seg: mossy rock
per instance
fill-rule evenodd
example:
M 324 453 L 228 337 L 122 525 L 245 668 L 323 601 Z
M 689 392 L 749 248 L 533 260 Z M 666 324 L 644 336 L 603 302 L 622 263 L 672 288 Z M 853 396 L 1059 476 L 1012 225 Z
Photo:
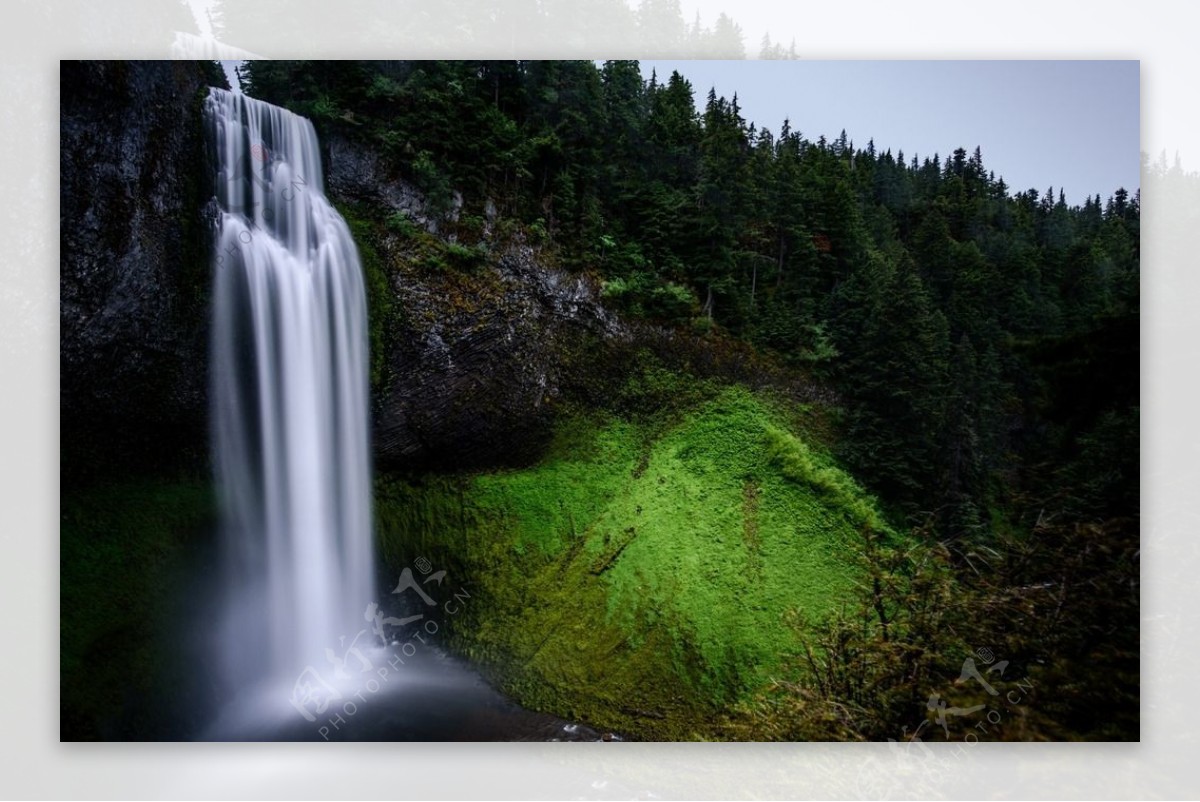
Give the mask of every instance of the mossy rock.
M 717 738 L 720 713 L 765 687 L 802 647 L 797 630 L 786 622 L 796 610 L 815 623 L 854 600 L 864 527 L 886 528 L 873 500 L 821 452 L 790 431 L 770 401 L 737 387 L 722 391 L 666 424 L 587 415 L 562 421 L 546 456 L 533 467 L 413 482 L 385 476 L 378 496 L 378 531 L 384 553 L 397 566 L 421 553 L 453 566 L 472 587 L 473 604 L 454 629 L 455 645 L 494 681 L 523 704 L 643 739 Z

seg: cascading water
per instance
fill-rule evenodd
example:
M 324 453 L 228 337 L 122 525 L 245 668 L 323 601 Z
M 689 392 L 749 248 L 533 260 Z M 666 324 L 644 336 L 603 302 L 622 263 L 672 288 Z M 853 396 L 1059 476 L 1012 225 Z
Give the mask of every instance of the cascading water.
M 364 607 L 375 598 L 371 531 L 368 435 L 366 302 L 360 261 L 347 225 L 324 196 L 318 140 L 310 121 L 276 106 L 224 90 L 212 89 L 205 104 L 206 120 L 218 170 L 216 188 L 220 214 L 215 260 L 211 395 L 214 457 L 227 547 L 227 608 L 220 635 L 224 675 L 237 688 L 268 680 L 292 681 L 309 665 L 324 665 L 326 652 L 362 628 Z
M 377 612 L 371 531 L 368 435 L 366 302 L 359 257 L 346 224 L 325 198 L 317 138 L 309 121 L 275 106 L 228 91 L 212 89 L 204 109 L 216 166 L 220 212 L 214 268 L 211 409 L 213 448 L 225 539 L 224 608 L 217 634 L 222 703 L 200 737 L 215 740 L 335 739 L 350 716 L 356 738 L 388 740 L 598 739 L 596 731 L 518 707 L 491 689 L 469 666 L 450 658 L 422 639 L 420 649 L 376 642 L 373 619 L 398 628 L 423 617 L 394 619 Z

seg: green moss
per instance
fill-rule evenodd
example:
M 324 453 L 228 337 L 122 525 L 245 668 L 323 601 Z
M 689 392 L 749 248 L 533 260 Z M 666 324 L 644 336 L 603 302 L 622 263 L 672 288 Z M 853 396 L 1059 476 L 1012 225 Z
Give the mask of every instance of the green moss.
M 179 595 L 190 554 L 211 530 L 214 515 L 211 488 L 202 482 L 127 482 L 80 491 L 63 498 L 60 531 L 61 588 L 60 681 L 63 739 L 154 737 L 165 720 L 159 705 L 170 702 L 181 686 L 170 656 L 180 634 Z
M 418 484 L 390 478 L 381 481 L 377 527 L 385 556 L 397 566 L 421 553 L 435 553 L 470 582 L 474 602 L 455 630 L 457 646 L 522 703 L 646 738 L 712 738 L 718 713 L 764 686 L 800 648 L 797 633 L 784 620 L 795 609 L 816 623 L 848 601 L 854 591 L 863 526 L 885 528 L 872 500 L 825 456 L 790 433 L 772 405 L 744 389 L 723 390 L 667 423 L 582 415 L 564 420 L 548 453 L 535 467 L 464 477 L 443 477 Z
M 421 236 L 422 230 L 408 215 L 400 212 L 394 212 L 388 216 L 385 222 L 385 226 L 388 231 L 405 239 L 417 239 Z
M 486 248 L 479 245 L 473 246 L 467 246 L 454 243 L 445 243 L 445 252 L 450 263 L 459 269 L 470 271 L 478 269 L 484 265 L 488 254 Z
M 346 208 L 340 208 L 339 211 L 348 224 L 362 263 L 368 308 L 368 338 L 370 358 L 369 380 L 373 395 L 377 395 L 385 381 L 388 349 L 385 345 L 386 333 L 393 329 L 396 306 L 389 273 L 376 250 L 376 235 L 374 225 Z
M 498 276 L 493 272 L 480 269 L 486 264 L 488 252 L 483 244 L 468 246 L 445 242 L 419 227 L 403 214 L 382 215 L 379 209 L 363 204 L 337 205 L 337 210 L 347 222 L 362 261 L 368 306 L 368 333 L 370 352 L 370 383 L 373 398 L 380 399 L 389 381 L 391 358 L 397 337 L 402 336 L 410 322 L 420 327 L 462 312 L 473 312 L 485 301 L 499 295 Z M 418 284 L 437 289 L 430 296 L 435 299 L 416 310 L 404 302 L 402 286 Z

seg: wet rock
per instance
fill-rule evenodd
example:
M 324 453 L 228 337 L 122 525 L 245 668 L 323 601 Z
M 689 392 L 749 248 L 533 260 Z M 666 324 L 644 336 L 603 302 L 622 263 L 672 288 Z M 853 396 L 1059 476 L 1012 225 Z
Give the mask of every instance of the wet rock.
M 328 195 L 342 202 L 363 203 L 387 209 L 405 216 L 431 233 L 437 233 L 438 227 L 437 220 L 430 212 L 423 194 L 409 183 L 402 180 L 376 151 L 337 132 L 327 135 L 328 143 L 325 156 L 326 183 Z M 453 211 L 455 218 L 462 205 L 462 195 L 456 192 Z
M 398 468 L 468 468 L 520 463 L 536 457 L 552 431 L 551 420 L 571 357 L 588 337 L 601 341 L 618 336 L 625 328 L 600 304 L 598 288 L 582 276 L 549 267 L 533 248 L 523 245 L 495 246 L 469 275 L 453 269 L 439 270 L 411 264 L 396 238 L 384 238 L 377 246 L 383 261 L 395 266 L 391 289 L 398 310 L 383 338 L 390 344 L 387 361 L 389 379 L 376 399 L 375 452 L 380 466 Z M 327 187 L 336 203 L 366 205 L 379 217 L 403 214 L 433 232 L 438 230 L 419 191 L 389 170 L 383 159 L 364 143 L 334 134 L 330 140 Z M 459 217 L 465 202 L 457 191 L 444 222 Z M 491 200 L 484 204 L 485 225 L 490 229 L 497 215 Z
M 206 416 L 208 288 L 213 208 L 205 203 L 212 194 L 203 132 L 202 100 L 216 75 L 200 62 L 63 62 L 61 84 L 60 242 L 60 392 L 63 475 L 68 479 L 127 466 L 148 470 L 184 459 L 203 460 L 207 450 Z
M 483 267 L 467 291 L 473 295 L 465 302 L 454 294 L 464 292 L 463 287 L 447 287 L 442 278 L 405 274 L 394 288 L 404 309 L 390 358 L 390 380 L 378 402 L 376 418 L 376 455 L 381 465 L 460 468 L 519 463 L 535 458 L 550 435 L 555 402 L 559 399 L 570 359 L 582 337 L 615 337 L 622 327 L 599 303 L 595 289 L 583 278 L 543 267 L 531 249 L 517 246 Z

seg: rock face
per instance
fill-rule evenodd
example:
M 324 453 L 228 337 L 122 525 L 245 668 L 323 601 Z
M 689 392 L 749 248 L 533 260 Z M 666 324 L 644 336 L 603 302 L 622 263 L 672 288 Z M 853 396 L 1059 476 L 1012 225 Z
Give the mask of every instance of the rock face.
M 531 247 L 518 244 L 495 245 L 482 263 L 467 271 L 433 269 L 412 259 L 396 237 L 384 237 L 376 244 L 381 261 L 391 266 L 388 278 L 396 310 L 385 331 L 387 378 L 376 397 L 375 448 L 378 463 L 385 467 L 469 468 L 522 462 L 535 457 L 552 430 L 548 423 L 571 362 L 588 343 L 602 343 L 620 335 L 625 329 L 599 302 L 597 288 L 585 278 L 546 266 Z M 400 213 L 434 234 L 440 221 L 429 215 L 421 192 L 388 172 L 382 161 L 366 147 L 332 136 L 327 159 L 329 193 L 340 204 L 366 203 L 381 216 Z M 460 203 L 447 216 L 451 222 Z
M 323 149 L 328 195 L 342 202 L 366 203 L 384 209 L 402 214 L 432 234 L 438 233 L 440 219 L 430 211 L 424 196 L 416 187 L 394 176 L 377 152 L 334 132 L 327 135 L 327 146 Z M 443 217 L 446 222 L 457 222 L 464 201 L 461 193 L 454 191 L 450 211 Z
M 374 391 L 374 445 L 377 464 L 386 469 L 469 469 L 521 464 L 537 459 L 553 430 L 551 417 L 565 397 L 588 407 L 604 407 L 620 394 L 635 361 L 645 355 L 669 368 L 755 387 L 771 386 L 801 401 L 828 400 L 825 390 L 757 356 L 747 344 L 667 329 L 648 322 L 623 320 L 601 305 L 599 286 L 586 276 L 553 267 L 550 258 L 517 239 L 502 242 L 497 236 L 497 211 L 491 199 L 477 199 L 480 245 L 458 248 L 458 257 L 467 263 L 454 265 L 455 225 L 463 204 L 459 195 L 442 220 L 433 215 L 419 190 L 397 176 L 371 147 L 332 132 L 324 159 L 329 197 L 345 210 L 362 211 L 375 221 L 355 230 L 359 247 L 372 250 L 376 268 L 383 273 L 389 305 L 377 347 L 385 367 Z M 435 238 L 402 234 L 377 221 L 404 215 Z M 440 242 L 447 253 L 430 259 L 429 242 Z
M 64 478 L 205 466 L 208 449 L 208 332 L 212 229 L 216 217 L 202 111 L 207 85 L 224 83 L 211 67 L 198 62 L 75 62 L 62 66 L 61 134 L 60 429 Z M 412 263 L 393 241 L 378 242 L 381 258 L 395 266 L 384 289 L 397 313 L 389 317 L 384 335 L 386 377 L 375 397 L 376 455 L 381 465 L 397 467 L 472 467 L 520 461 L 535 455 L 548 432 L 549 411 L 560 392 L 567 357 L 591 337 L 606 340 L 622 328 L 600 305 L 596 288 L 581 277 L 544 267 L 532 249 L 518 245 L 497 248 L 468 275 Z M 341 204 L 370 208 L 381 217 L 400 212 L 431 234 L 455 218 L 463 202 L 459 196 L 443 219 L 431 215 L 421 192 L 393 175 L 371 149 L 331 132 L 325 152 L 327 194 Z M 495 212 L 485 213 L 490 232 Z
M 114 468 L 154 469 L 179 464 L 178 459 L 203 459 L 207 446 L 206 405 L 208 289 L 212 214 L 201 105 L 208 84 L 220 79 L 199 62 L 64 62 L 61 69 L 60 278 L 60 429 L 64 477 L 104 472 Z
M 424 198 L 416 189 L 406 182 L 394 179 L 377 153 L 335 133 L 328 136 L 324 155 L 328 196 L 341 202 L 366 203 L 402 213 L 424 227 L 429 227 Z
M 63 477 L 207 467 L 208 448 L 208 333 L 212 230 L 216 215 L 201 108 L 208 84 L 223 85 L 223 77 L 201 62 L 86 62 L 62 66 L 60 356 Z M 622 323 L 601 305 L 597 286 L 587 278 L 551 267 L 539 252 L 517 241 L 498 241 L 496 206 L 484 198 L 479 224 L 486 248 L 450 250 L 463 200 L 457 195 L 446 216 L 433 216 L 421 192 L 395 175 L 371 148 L 334 131 L 325 136 L 326 193 L 343 208 L 369 211 L 366 230 L 380 281 L 368 282 L 386 312 L 375 317 L 374 362 L 381 367 L 374 386 L 375 454 L 380 467 L 412 469 L 490 467 L 535 459 L 549 434 L 556 400 L 584 386 L 584 396 L 601 400 L 610 388 L 593 378 L 619 375 L 634 349 L 649 348 L 703 370 L 714 352 L 659 328 Z M 422 244 L 380 222 L 401 213 L 424 230 Z M 438 250 L 451 261 L 468 253 L 467 264 L 439 264 Z
M 593 289 L 584 279 L 542 267 L 529 248 L 515 247 L 483 270 L 490 271 L 462 309 L 462 292 L 446 291 L 442 281 L 414 282 L 403 278 L 396 282 L 397 297 L 404 305 L 401 328 L 390 356 L 390 378 L 376 417 L 376 455 L 381 464 L 422 464 L 449 469 L 520 463 L 535 458 L 552 431 L 550 417 L 576 353 L 585 342 L 602 343 L 621 329 L 599 304 Z

